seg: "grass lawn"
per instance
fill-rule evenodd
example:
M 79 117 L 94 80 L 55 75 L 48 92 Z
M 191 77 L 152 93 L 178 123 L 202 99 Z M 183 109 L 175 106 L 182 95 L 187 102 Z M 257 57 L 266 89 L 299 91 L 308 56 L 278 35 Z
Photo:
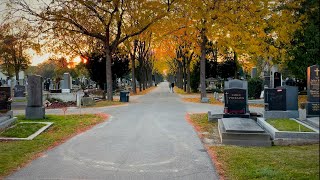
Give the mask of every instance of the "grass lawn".
M 255 147 L 220 146 L 213 146 L 209 148 L 215 153 L 218 163 L 221 163 L 221 168 L 228 180 L 229 179 L 284 179 L 309 179 L 319 180 L 319 144 L 316 145 L 290 146 Z
M 101 100 L 103 101 L 99 101 L 94 104 L 96 105 L 88 106 L 82 106 L 85 108 L 102 107 L 109 106 L 118 105 L 126 104 L 123 102 L 115 101 Z
M 186 102 L 201 103 L 201 101 L 200 97 L 196 97 L 198 98 L 182 98 L 182 100 Z M 223 105 L 223 103 L 217 100 L 212 97 L 210 97 L 209 104 L 218 105 Z
M 267 119 L 266 121 L 275 128 L 280 131 L 295 131 L 300 132 L 298 131 L 305 132 L 314 132 L 314 131 L 304 126 L 293 120 L 285 118 L 281 118 L 277 119 Z
M 47 125 L 45 124 L 32 123 L 28 123 L 22 124 L 24 123 L 19 123 L 8 129 L 3 132 L 0 133 L 0 137 L 11 137 L 22 138 L 26 138 L 28 137 L 39 130 L 41 128 Z
M 178 94 L 185 95 L 199 95 L 200 97 L 200 93 L 188 93 L 186 92 L 182 89 L 175 86 L 174 88 L 174 92 Z M 169 91 L 169 86 L 168 89 Z
M 208 147 L 208 152 L 216 166 L 220 176 L 224 177 L 226 179 L 241 179 L 245 180 L 250 179 L 315 179 L 315 180 L 319 179 L 319 144 L 314 145 L 292 146 L 253 147 L 244 147 L 216 144 L 216 145 Z M 190 115 L 190 120 L 198 132 L 209 131 L 211 128 L 214 135 L 217 134 L 217 122 L 213 123 L 208 123 L 206 114 L 197 114 L 193 115 Z
M 39 121 L 45 121 L 54 123 L 51 127 L 31 141 L 0 141 L 0 179 L 8 175 L 20 167 L 22 167 L 29 162 L 42 154 L 40 153 L 56 146 L 79 133 L 84 131 L 99 123 L 103 122 L 107 117 L 107 116 L 103 114 L 98 115 L 67 115 L 65 120 L 63 115 L 48 115 L 45 120 L 32 120 L 32 122 Z M 24 119 L 24 116 L 18 116 L 18 122 L 31 122 L 28 120 Z
M 27 102 L 27 101 L 26 97 L 25 99 L 13 99 L 13 102 Z

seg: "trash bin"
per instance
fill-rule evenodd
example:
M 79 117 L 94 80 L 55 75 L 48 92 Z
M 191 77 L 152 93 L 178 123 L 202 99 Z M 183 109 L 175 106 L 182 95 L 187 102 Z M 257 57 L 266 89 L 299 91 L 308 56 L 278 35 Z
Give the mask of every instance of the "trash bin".
M 120 102 L 129 102 L 129 98 L 130 92 L 128 91 L 121 91 L 120 94 Z

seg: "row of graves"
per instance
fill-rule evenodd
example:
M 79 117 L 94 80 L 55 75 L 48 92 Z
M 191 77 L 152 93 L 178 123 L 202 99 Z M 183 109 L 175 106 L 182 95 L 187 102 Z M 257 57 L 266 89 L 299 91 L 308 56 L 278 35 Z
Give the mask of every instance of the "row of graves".
M 264 88 L 264 103 L 265 105 L 263 114 L 260 114 L 250 111 L 248 105 L 248 86 L 246 81 L 234 79 L 234 80 L 225 81 L 224 88 L 224 111 L 222 115 L 208 113 L 208 120 L 218 120 L 218 126 L 221 142 L 223 144 L 247 146 L 271 146 L 272 143 L 281 145 L 294 144 L 315 143 L 319 143 L 319 118 L 320 114 L 319 105 L 319 65 L 309 66 L 307 71 L 308 77 L 308 101 L 306 105 L 306 114 L 304 118 L 299 118 L 298 99 L 298 87 L 294 86 L 281 86 L 280 84 L 274 88 Z M 297 122 L 301 126 L 307 127 L 313 131 L 311 132 L 279 131 L 267 122 L 267 119 L 274 119 L 278 118 L 290 120 Z
M 28 94 L 27 99 L 27 105 L 25 109 L 25 115 L 26 119 L 34 120 L 39 119 L 45 119 L 45 110 L 43 98 L 44 98 L 43 93 L 43 78 L 38 75 L 32 75 L 28 77 L 27 94 Z M 11 91 L 10 87 L 0 87 L 0 131 L 10 127 L 14 124 L 17 118 L 13 116 L 13 112 L 11 109 Z M 36 132 L 28 137 L 24 138 L 4 137 L 0 137 L 0 140 L 31 140 L 51 126 L 54 123 L 50 122 L 43 122 L 36 121 L 32 122 L 18 122 L 21 123 L 38 123 L 45 124 L 45 126 L 41 128 Z
M 43 105 L 43 100 L 42 77 L 37 75 L 33 75 L 28 77 L 28 83 L 27 90 L 28 94 L 27 101 L 27 106 L 25 109 L 25 113 L 26 119 L 45 119 L 45 109 Z M 13 112 L 11 109 L 11 103 L 12 101 L 11 96 L 11 92 L 10 87 L 0 87 L 0 130 L 3 130 L 11 126 L 17 119 L 17 118 L 13 116 Z M 47 125 L 40 129 L 32 135 L 26 138 L 5 138 L 3 136 L 0 140 L 30 140 L 39 134 L 53 124 L 49 122 L 33 122 L 36 123 L 46 124 Z M 19 122 L 22 123 L 28 123 L 26 122 Z

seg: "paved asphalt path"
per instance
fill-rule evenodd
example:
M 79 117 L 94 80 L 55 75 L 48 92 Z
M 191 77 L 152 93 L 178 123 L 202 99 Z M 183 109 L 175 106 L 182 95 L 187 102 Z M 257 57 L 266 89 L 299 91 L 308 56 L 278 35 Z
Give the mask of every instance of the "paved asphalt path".
M 106 122 L 96 126 L 92 129 L 86 132 L 76 136 L 65 143 L 47 152 L 41 157 L 35 160 L 25 167 L 8 177 L 6 179 L 117 179 L 135 179 L 139 180 L 166 179 L 193 179 L 195 180 L 218 179 L 216 171 L 200 140 L 190 124 L 186 123 L 185 116 L 187 112 L 206 112 L 210 110 L 217 113 L 222 113 L 222 106 L 211 106 L 206 104 L 184 103 L 177 94 L 169 93 L 168 84 L 166 82 L 159 84 L 158 88 L 148 94 L 137 99 L 132 103 L 127 106 L 123 106 L 111 108 L 103 108 L 91 109 L 91 112 L 103 112 L 111 114 L 111 118 Z M 79 112 L 75 108 L 67 111 L 72 113 Z

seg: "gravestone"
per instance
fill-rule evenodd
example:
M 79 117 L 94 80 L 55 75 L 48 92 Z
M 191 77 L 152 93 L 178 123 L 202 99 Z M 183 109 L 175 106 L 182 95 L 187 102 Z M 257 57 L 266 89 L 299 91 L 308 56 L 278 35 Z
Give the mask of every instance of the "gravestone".
M 306 111 L 307 117 L 319 117 L 320 115 L 320 108 L 319 83 L 319 76 L 320 72 L 319 65 L 314 65 L 307 68 L 307 93 L 308 97 L 307 98 Z
M 254 66 L 251 70 L 251 78 L 253 78 L 257 77 L 257 68 L 255 67 Z
M 63 76 L 63 81 L 61 82 L 62 86 L 61 85 L 62 93 L 70 93 L 71 87 L 72 89 L 71 85 L 72 87 L 72 82 L 71 77 L 69 73 L 64 73 Z
M 16 85 L 14 88 L 14 97 L 25 97 L 25 86 L 20 85 Z
M 280 88 L 269 88 L 265 89 L 264 103 L 267 103 L 266 109 L 264 110 L 271 111 L 285 111 L 286 109 L 286 89 L 282 87 L 278 87 Z
M 225 118 L 232 117 L 239 117 L 248 118 L 249 116 L 248 102 L 247 81 L 243 81 L 235 79 L 236 80 L 225 81 L 224 98 L 224 102 L 225 104 L 224 109 L 224 113 L 223 117 Z
M 45 109 L 43 106 L 43 91 L 42 84 L 43 80 L 41 76 L 37 75 L 32 75 L 28 77 L 28 86 L 27 90 L 28 96 L 27 101 L 28 99 L 26 110 L 26 118 L 29 119 L 43 119 L 45 116 Z
M 281 73 L 277 72 L 275 72 L 273 76 L 273 87 L 275 88 L 281 86 Z
M 13 118 L 13 113 L 11 109 L 11 104 L 10 99 L 11 95 L 11 91 L 10 87 L 0 87 L 0 130 L 4 129 L 10 126 L 18 119 L 14 117 Z
M 8 101 L 10 97 L 11 91 L 10 87 L 0 87 L 0 112 L 5 113 L 11 110 L 11 103 Z
M 270 88 L 266 88 L 264 94 L 265 94 L 264 99 L 265 106 L 264 117 L 265 119 L 270 118 L 297 118 L 299 117 L 298 104 L 298 88 L 294 86 L 282 86 L 284 87 Z

